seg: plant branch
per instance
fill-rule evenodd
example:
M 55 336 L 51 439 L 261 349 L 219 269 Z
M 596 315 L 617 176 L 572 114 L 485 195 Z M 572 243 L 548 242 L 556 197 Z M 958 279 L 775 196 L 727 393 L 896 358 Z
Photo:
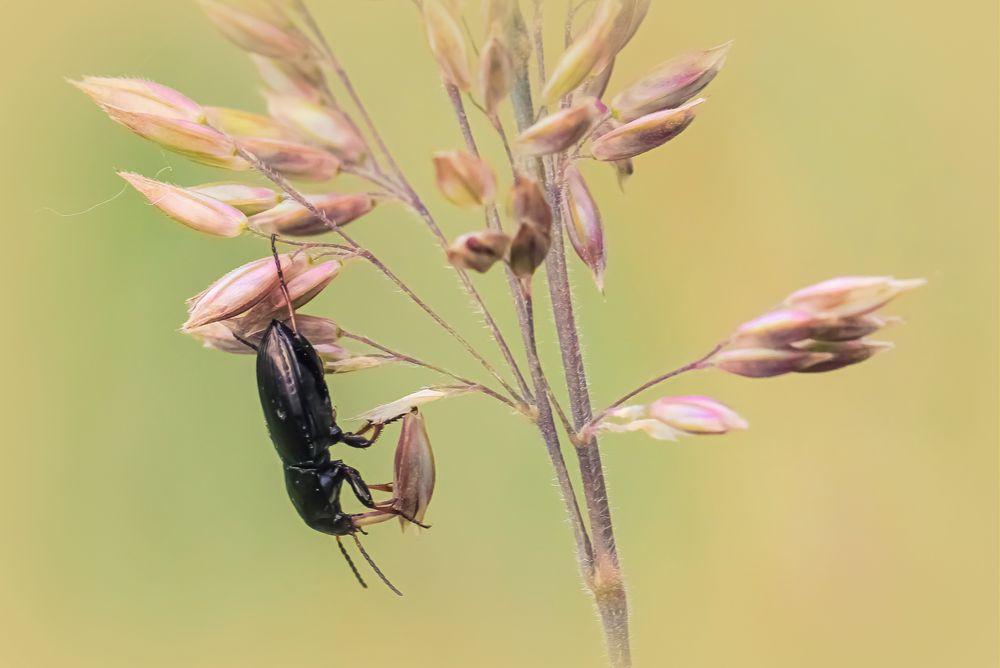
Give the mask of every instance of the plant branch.
M 366 336 L 347 331 L 341 328 L 341 332 L 343 337 L 357 341 L 387 354 L 398 360 L 418 367 L 422 367 L 453 379 L 463 384 L 476 389 L 486 395 L 498 400 L 516 411 L 525 414 L 523 406 L 516 405 L 509 399 L 489 387 L 451 372 L 443 368 L 390 348 L 373 340 Z
M 623 668 L 631 667 L 627 598 L 614 535 L 614 530 L 597 440 L 593 437 L 576 448 L 593 541 L 595 572 L 590 585 L 602 619 L 612 667 Z M 573 422 L 578 431 L 592 420 L 592 411 L 566 266 L 562 228 L 561 186 L 556 181 L 557 171 L 551 160 L 544 160 L 540 175 L 545 185 L 553 212 L 552 246 L 545 261 L 554 319 L 560 344 Z M 520 129 L 524 130 L 535 112 L 531 97 L 530 81 L 525 67 L 516 73 L 512 96 Z M 545 81 L 544 49 L 542 38 L 542 1 L 536 0 L 533 37 L 540 81 Z
M 344 241 L 372 264 L 410 298 L 422 310 L 455 339 L 514 397 L 518 397 L 517 392 L 503 379 L 490 362 L 483 357 L 468 341 L 417 295 L 371 251 L 363 247 L 351 237 L 323 211 L 310 202 L 281 175 L 269 167 L 254 154 L 237 144 L 237 153 L 249 162 L 263 175 L 277 185 L 288 195 L 318 218 L 332 231 L 338 234 Z
M 589 438 L 589 432 L 607 416 L 611 411 L 620 406 L 630 399 L 650 388 L 684 373 L 705 368 L 710 359 L 730 342 L 727 340 L 719 343 L 708 352 L 699 358 L 682 366 L 657 376 L 630 391 L 613 402 L 591 419 L 591 421 L 582 427 L 578 433 L 581 438 Z

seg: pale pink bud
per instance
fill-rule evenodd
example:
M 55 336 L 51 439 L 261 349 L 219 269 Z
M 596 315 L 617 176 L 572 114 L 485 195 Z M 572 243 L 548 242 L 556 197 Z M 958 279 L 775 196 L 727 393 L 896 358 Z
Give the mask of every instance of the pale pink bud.
M 455 266 L 484 273 L 505 256 L 511 244 L 511 237 L 501 232 L 486 230 L 462 235 L 454 240 L 447 250 L 448 261 Z
M 321 317 L 303 314 L 296 314 L 295 322 L 298 333 L 305 337 L 318 349 L 322 346 L 333 344 L 341 338 L 343 331 L 336 323 L 329 319 Z
M 333 260 L 310 266 L 308 258 L 303 254 L 296 256 L 287 271 L 283 268 L 288 294 L 291 299 L 293 310 L 304 306 L 322 291 L 341 271 L 342 265 L 339 261 Z M 288 317 L 288 308 L 284 293 L 279 284 L 268 295 L 239 317 L 234 325 L 242 332 L 255 332 L 265 329 L 272 319 L 283 320 Z
M 268 96 L 268 112 L 288 126 L 298 135 L 311 143 L 315 143 L 325 147 L 344 161 L 351 163 L 361 162 L 366 155 L 367 149 L 364 141 L 358 134 L 353 125 L 344 114 L 339 111 L 303 98 L 294 96 Z
M 277 59 L 292 61 L 299 61 L 307 59 L 311 52 L 311 46 L 307 38 L 294 26 L 289 18 L 274 2 L 244 2 L 239 6 L 214 0 L 198 0 L 204 12 L 221 33 L 238 46 L 250 52 Z
M 670 109 L 650 114 L 630 122 L 594 140 L 592 148 L 593 157 L 603 161 L 615 161 L 630 158 L 662 145 L 679 134 L 693 121 L 699 105 L 704 102 L 704 98 L 697 98 L 675 109 Z
M 553 69 L 541 95 L 543 104 L 551 104 L 567 93 L 573 90 L 592 74 L 606 66 L 614 56 L 619 40 L 615 39 L 615 30 L 619 25 L 626 9 L 624 0 L 600 0 L 589 25 L 567 48 Z
M 384 355 L 356 355 L 348 353 L 346 357 L 335 359 L 329 355 L 324 355 L 321 351 L 320 356 L 324 364 L 324 372 L 330 374 L 337 374 L 354 372 L 373 368 L 397 361 L 395 357 Z
M 652 403 L 649 408 L 650 415 L 673 428 L 685 433 L 699 435 L 723 434 L 733 430 L 749 428 L 748 423 L 733 410 L 709 397 L 699 396 L 681 396 L 679 397 L 664 397 Z
M 137 190 L 151 203 L 169 217 L 195 230 L 215 236 L 224 237 L 234 237 L 239 235 L 246 226 L 247 218 L 241 211 L 229 205 L 198 192 L 150 179 L 134 173 L 120 172 L 118 174 Z
M 785 304 L 793 308 L 804 310 L 827 317 L 846 317 L 866 314 L 880 308 L 900 294 L 923 285 L 927 282 L 923 279 L 898 280 L 888 276 L 873 277 L 867 276 L 852 276 L 835 278 L 798 290 L 785 300 Z
M 201 342 L 204 347 L 232 354 L 255 354 L 255 350 L 244 343 L 236 339 L 231 329 L 224 322 L 215 322 L 204 325 L 183 330 L 184 333 Z
M 331 231 L 330 227 L 310 210 L 297 202 L 290 199 L 267 211 L 253 216 L 248 221 L 253 228 L 265 233 L 276 233 L 286 236 L 309 236 Z M 305 199 L 316 208 L 325 213 L 330 222 L 337 226 L 343 226 L 370 212 L 376 203 L 373 197 L 365 193 L 351 194 L 328 193 L 328 194 L 305 195 Z
M 245 312 L 267 297 L 278 284 L 278 276 L 273 258 L 269 256 L 246 264 L 235 269 L 216 281 L 203 292 L 189 300 L 189 318 L 182 327 L 186 330 L 237 316 Z M 283 270 L 293 262 L 288 254 L 278 256 Z
M 743 348 L 721 352 L 712 358 L 712 363 L 717 367 L 727 372 L 746 377 L 759 378 L 771 377 L 802 370 L 810 366 L 831 360 L 834 356 L 829 353 L 812 352 L 792 349 Z
M 248 185 L 236 182 L 220 182 L 192 186 L 189 190 L 222 202 L 239 210 L 249 216 L 268 210 L 283 201 L 284 196 L 269 188 Z
M 128 112 L 141 113 L 199 123 L 203 122 L 205 118 L 204 109 L 194 101 L 173 89 L 151 81 L 141 79 L 85 76 L 81 81 L 68 81 L 89 96 L 94 102 L 103 107 L 114 107 Z
M 404 531 L 410 519 L 422 523 L 433 494 L 436 474 L 434 457 L 423 417 L 418 412 L 410 412 L 403 419 L 394 459 L 393 494 L 392 509 L 401 514 L 400 522 Z
M 848 317 L 824 321 L 812 328 L 809 338 L 822 341 L 846 341 L 858 339 L 879 330 L 888 325 L 898 323 L 902 319 L 890 317 L 881 317 L 870 314 Z
M 451 202 L 460 206 L 475 206 L 482 205 L 494 199 L 496 186 L 493 171 L 483 160 L 462 151 L 435 152 L 433 159 L 437 186 L 442 194 Z
M 799 373 L 815 373 L 831 371 L 862 362 L 879 352 L 893 348 L 893 344 L 888 342 L 861 340 L 830 342 L 810 340 L 794 344 L 795 349 L 816 353 L 829 354 L 832 358 L 798 370 Z
M 208 123 L 213 127 L 231 136 L 238 137 L 253 137 L 277 139 L 292 139 L 291 135 L 287 129 L 273 118 L 244 110 L 222 107 L 210 107 L 204 107 Z
M 547 231 L 552 227 L 552 211 L 539 184 L 535 179 L 522 175 L 518 175 L 511 189 L 510 206 L 511 215 L 519 222 L 527 222 Z
M 507 96 L 510 86 L 512 64 L 510 54 L 505 44 L 497 34 L 492 34 L 486 42 L 481 52 L 479 78 L 480 89 L 483 97 L 483 105 L 490 115 L 495 115 L 499 104 Z
M 466 48 L 465 35 L 460 23 L 452 10 L 438 0 L 424 0 L 422 11 L 425 27 L 431 50 L 445 79 L 460 90 L 468 92 L 471 82 L 468 54 Z
M 129 111 L 111 106 L 105 106 L 104 110 L 112 120 L 126 127 L 136 134 L 159 145 L 165 149 L 182 155 L 198 163 L 233 170 L 247 170 L 252 167 L 249 163 L 237 155 L 235 145 L 232 139 L 216 130 L 198 123 L 181 119 Z
M 559 152 L 569 148 L 585 137 L 587 133 L 606 109 L 600 101 L 594 98 L 586 98 L 572 107 L 555 112 L 543 118 L 520 134 L 515 140 L 515 145 L 523 155 L 541 155 Z
M 567 221 L 567 232 L 572 245 L 577 254 L 592 273 L 599 290 L 603 293 L 607 256 L 602 219 L 596 203 L 590 192 L 582 175 L 574 165 L 570 164 L 566 169 L 567 205 L 570 215 Z
M 396 400 L 376 407 L 361 414 L 356 419 L 378 424 L 384 424 L 403 416 L 418 407 L 429 403 L 456 396 L 466 394 L 472 391 L 467 385 L 426 387 L 406 395 Z
M 254 349 L 235 337 L 234 330 L 244 340 L 257 345 L 262 339 L 269 321 L 259 328 L 249 331 L 242 327 L 242 323 L 229 320 L 222 322 L 215 322 L 183 331 L 202 343 L 204 347 L 234 354 L 257 354 Z M 321 355 L 344 350 L 336 344 L 343 331 L 331 320 L 324 318 L 302 314 L 296 314 L 296 331 L 308 340 Z M 279 313 L 277 318 L 286 321 Z
M 740 325 L 736 331 L 734 339 L 740 346 L 780 347 L 792 342 L 809 338 L 818 321 L 815 315 L 806 312 L 789 309 L 784 309 L 771 312 Z
M 290 178 L 318 182 L 328 181 L 338 174 L 341 162 L 332 154 L 318 148 L 295 142 L 275 139 L 252 137 L 240 137 L 238 140 L 241 147 L 253 154 L 270 168 Z
M 315 67 L 305 67 L 293 65 L 252 53 L 250 57 L 267 89 L 279 95 L 292 95 L 312 100 L 319 100 L 323 96 L 319 88 L 324 80 L 322 73 Z
M 693 97 L 706 87 L 721 69 L 731 47 L 732 41 L 710 49 L 686 52 L 661 64 L 650 73 L 614 97 L 610 104 L 615 116 L 625 123 L 652 113 L 677 107 Z

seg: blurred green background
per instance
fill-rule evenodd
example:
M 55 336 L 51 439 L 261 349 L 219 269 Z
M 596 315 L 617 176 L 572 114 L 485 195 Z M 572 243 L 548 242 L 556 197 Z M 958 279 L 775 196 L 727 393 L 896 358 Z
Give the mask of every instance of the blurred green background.
M 642 159 L 623 196 L 608 171 L 587 168 L 606 219 L 611 253 L 606 301 L 576 264 L 573 269 L 595 402 L 602 405 L 653 373 L 690 361 L 737 324 L 766 310 L 793 289 L 837 274 L 927 276 L 930 285 L 889 308 L 909 321 L 886 332 L 897 350 L 837 374 L 755 381 L 706 372 L 681 379 L 664 392 L 709 394 L 740 410 L 753 429 L 723 438 L 658 443 L 636 434 L 605 439 L 603 450 L 632 605 L 637 666 L 834 666 L 985 667 L 997 664 L 997 3 L 707 1 L 654 4 L 646 23 L 622 58 L 612 90 L 680 50 L 737 41 L 698 121 L 677 141 Z M 185 300 L 223 272 L 266 251 L 258 240 L 208 240 L 167 221 L 131 192 L 97 207 L 122 189 L 116 168 L 190 184 L 221 177 L 149 146 L 110 122 L 61 77 L 87 74 L 142 75 L 178 88 L 204 103 L 262 109 L 250 64 L 186 2 L 60 1 L 6 6 L 3 39 L 5 224 L 4 447 L 0 478 L 0 666 L 400 666 L 603 666 L 599 628 L 575 572 L 569 531 L 542 446 L 531 428 L 484 400 L 460 398 L 427 409 L 440 475 L 428 533 L 373 530 L 367 546 L 407 595 L 357 588 L 330 539 L 305 529 L 292 510 L 259 412 L 251 359 L 206 351 L 177 332 Z M 333 44 L 405 167 L 452 237 L 479 224 L 478 217 L 449 208 L 433 191 L 428 152 L 461 144 L 410 2 L 312 3 Z M 372 270 L 356 265 L 307 310 L 474 375 L 476 367 Z M 424 228 L 403 210 L 387 205 L 353 230 L 486 350 L 490 343 Z M 434 381 L 421 371 L 396 367 L 330 379 L 344 418 Z M 346 455 L 372 481 L 390 478 L 393 434 L 382 448 Z M 513 340 L 518 340 L 500 272 L 477 279 Z M 545 321 L 540 336 L 551 373 L 561 379 L 553 331 Z M 500 149 L 476 120 L 486 151 L 500 164 Z

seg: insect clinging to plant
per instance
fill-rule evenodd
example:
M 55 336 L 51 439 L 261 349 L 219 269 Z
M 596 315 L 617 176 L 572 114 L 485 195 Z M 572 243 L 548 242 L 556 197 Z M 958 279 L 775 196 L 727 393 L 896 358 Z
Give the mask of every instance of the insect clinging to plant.
M 337 425 L 336 415 L 324 377 L 323 363 L 311 343 L 295 330 L 295 316 L 288 298 L 290 326 L 279 320 L 272 320 L 256 349 L 257 382 L 262 407 L 272 442 L 283 464 L 287 492 L 296 510 L 308 526 L 317 531 L 335 536 L 342 552 L 361 584 L 365 585 L 341 543 L 342 536 L 352 536 L 366 560 L 394 593 L 401 594 L 384 576 L 364 550 L 357 536 L 364 524 L 396 515 L 422 527 L 427 527 L 390 503 L 376 504 L 369 488 L 357 470 L 338 459 L 331 459 L 329 448 L 341 443 L 354 448 L 367 448 L 375 444 L 385 424 L 368 423 L 358 433 L 346 432 Z M 341 507 L 340 494 L 345 481 L 361 504 L 373 511 L 368 513 L 348 514 Z M 272 249 L 282 290 L 287 291 L 279 259 L 272 240 Z M 392 492 L 392 484 L 386 484 L 375 488 Z

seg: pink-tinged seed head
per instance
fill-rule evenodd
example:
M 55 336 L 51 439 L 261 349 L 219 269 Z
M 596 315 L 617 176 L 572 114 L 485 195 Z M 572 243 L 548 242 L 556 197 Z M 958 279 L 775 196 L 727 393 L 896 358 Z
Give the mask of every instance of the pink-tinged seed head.
M 681 396 L 679 397 L 664 397 L 652 403 L 649 407 L 650 415 L 671 427 L 688 434 L 699 435 L 723 434 L 733 430 L 747 429 L 750 425 L 733 410 L 713 399 L 702 396 Z
M 831 279 L 796 291 L 784 301 L 787 306 L 827 317 L 841 318 L 862 315 L 879 309 L 900 294 L 924 285 L 927 281 L 923 279 L 899 280 L 889 276 L 852 276 Z
M 393 497 L 392 508 L 417 522 L 423 521 L 434 491 L 436 474 L 434 457 L 424 419 L 419 412 L 410 412 L 403 419 L 394 459 Z M 401 517 L 400 522 L 404 531 L 410 522 Z
M 365 142 L 358 134 L 350 120 L 341 112 L 299 96 L 284 96 L 268 95 L 268 109 L 274 118 L 279 119 L 304 141 L 325 147 L 345 162 L 356 163 L 362 162 L 367 153 Z
M 595 98 L 586 98 L 572 107 L 557 111 L 543 118 L 520 134 L 515 140 L 514 144 L 518 151 L 524 155 L 542 155 L 560 152 L 571 147 L 583 138 L 601 116 L 604 106 Z
M 595 139 L 592 146 L 592 153 L 596 159 L 604 161 L 616 161 L 628 159 L 658 147 L 680 134 L 694 119 L 699 107 L 706 99 L 697 98 L 675 109 L 670 109 L 646 115 L 619 127 Z
M 500 36 L 501 29 L 497 28 L 493 31 L 483 47 L 480 55 L 479 86 L 483 100 L 483 104 L 488 114 L 495 115 L 500 102 L 507 96 L 510 88 L 512 64 L 510 52 Z
M 220 182 L 216 183 L 209 183 L 191 187 L 189 190 L 216 200 L 223 202 L 249 216 L 271 209 L 284 200 L 284 196 L 269 188 L 258 186 L 253 186 L 237 182 Z
M 732 374 L 753 378 L 763 378 L 776 376 L 798 371 L 817 364 L 833 359 L 833 354 L 790 349 L 752 348 L 741 348 L 722 352 L 714 356 L 711 361 L 714 366 Z
M 575 89 L 589 77 L 609 64 L 621 42 L 621 35 L 615 35 L 624 26 L 627 30 L 629 25 L 624 22 L 632 16 L 627 13 L 627 3 L 623 0 L 599 0 L 589 23 L 582 33 L 569 45 L 555 65 L 541 95 L 543 104 L 551 105 L 564 95 Z
M 596 202 L 592 196 L 582 175 L 574 165 L 570 164 L 566 170 L 567 196 L 566 204 L 570 214 L 568 218 L 567 232 L 573 247 L 578 256 L 590 270 L 600 291 L 604 291 L 604 278 L 607 261 L 607 252 L 602 218 Z
M 223 107 L 207 106 L 205 111 L 208 124 L 217 129 L 233 137 L 253 137 L 275 139 L 294 139 L 288 129 L 271 117 L 239 109 Z
M 611 107 L 616 117 L 626 123 L 648 114 L 677 107 L 692 98 L 707 86 L 721 69 L 732 46 L 732 41 L 710 49 L 686 52 L 659 65 L 651 72 L 614 97 L 611 103 Z
M 892 349 L 894 344 L 887 342 L 859 340 L 832 342 L 810 340 L 793 344 L 796 349 L 815 353 L 828 354 L 831 358 L 798 370 L 799 373 L 818 373 L 832 371 L 862 362 L 870 358 L 877 353 Z
M 512 216 L 517 222 L 531 223 L 547 233 L 552 227 L 552 211 L 538 181 L 530 177 L 518 174 L 511 188 L 509 208 Z
M 329 181 L 339 173 L 340 161 L 332 154 L 324 150 L 296 142 L 274 139 L 251 137 L 239 137 L 237 141 L 241 147 L 253 154 L 270 168 L 290 178 L 318 182 Z
M 511 244 L 511 238 L 502 232 L 486 230 L 461 235 L 450 244 L 447 250 L 447 257 L 450 263 L 455 266 L 484 273 L 505 256 Z
M 169 217 L 199 232 L 220 237 L 236 237 L 243 231 L 247 223 L 247 218 L 241 211 L 223 202 L 197 192 L 144 177 L 135 173 L 119 172 L 119 175 L 137 190 L 152 204 Z
M 438 0 L 423 0 L 422 13 L 425 29 L 431 50 L 445 79 L 461 91 L 469 91 L 471 84 L 471 76 L 465 34 L 458 19 L 450 8 Z
M 112 120 L 126 127 L 136 134 L 159 145 L 165 149 L 182 155 L 195 162 L 211 166 L 240 171 L 250 169 L 251 165 L 236 154 L 236 146 L 229 137 L 209 127 L 186 120 L 129 111 L 105 105 L 104 110 Z
M 735 345 L 743 347 L 780 347 L 792 342 L 809 338 L 815 326 L 819 321 L 815 316 L 807 312 L 790 309 L 784 309 L 770 312 L 743 324 L 738 327 L 733 338 Z
M 448 200 L 457 205 L 467 207 L 483 205 L 495 199 L 496 183 L 492 169 L 481 159 L 462 151 L 442 151 L 433 155 L 436 182 L 439 190 Z
M 853 316 L 828 320 L 824 320 L 812 328 L 809 338 L 821 341 L 848 341 L 862 338 L 879 330 L 888 325 L 901 322 L 901 318 L 891 317 L 881 317 L 871 314 Z
M 311 210 L 295 201 L 290 199 L 267 211 L 253 216 L 249 220 L 250 226 L 263 233 L 276 233 L 286 236 L 312 236 L 332 231 L 321 217 L 315 215 Z M 306 195 L 305 199 L 317 209 L 325 213 L 328 220 L 336 226 L 343 226 L 363 216 L 373 210 L 377 202 L 372 196 L 365 193 L 348 194 L 329 193 L 325 194 Z
M 202 10 L 221 33 L 242 49 L 267 57 L 294 62 L 309 60 L 312 50 L 309 41 L 303 33 L 296 28 L 278 2 L 242 2 L 240 6 L 215 0 L 197 0 Z
M 179 119 L 201 124 L 205 118 L 204 111 L 200 105 L 172 88 L 145 79 L 85 76 L 79 81 L 69 81 L 102 107 L 109 106 L 136 113 L 144 113 L 169 118 Z
M 256 68 L 261 79 L 268 91 L 280 95 L 292 95 L 315 101 L 322 99 L 323 95 L 321 88 L 324 82 L 324 78 L 321 70 L 313 65 L 297 63 L 293 64 L 251 53 L 250 57 Z
M 246 312 L 269 295 L 278 284 L 278 276 L 273 258 L 269 256 L 246 264 L 235 269 L 216 281 L 204 291 L 189 301 L 189 316 L 182 328 L 187 330 L 234 317 Z M 279 256 L 283 272 L 293 261 L 288 254 Z

